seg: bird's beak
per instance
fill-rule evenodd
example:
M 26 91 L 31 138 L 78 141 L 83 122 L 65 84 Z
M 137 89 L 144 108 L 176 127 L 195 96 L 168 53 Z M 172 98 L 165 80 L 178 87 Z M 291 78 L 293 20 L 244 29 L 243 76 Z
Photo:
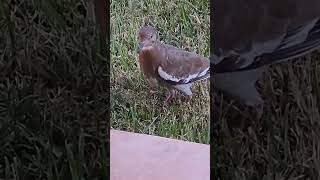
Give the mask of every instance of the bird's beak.
M 139 45 L 138 50 L 138 54 L 140 52 L 144 45 L 143 43 L 139 42 L 138 47 Z

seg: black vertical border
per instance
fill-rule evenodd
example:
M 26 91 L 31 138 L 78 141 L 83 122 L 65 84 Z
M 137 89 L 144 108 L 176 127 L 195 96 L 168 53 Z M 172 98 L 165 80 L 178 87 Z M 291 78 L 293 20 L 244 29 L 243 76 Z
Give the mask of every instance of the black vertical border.
M 221 176 L 218 164 L 219 164 L 219 155 L 218 151 L 220 142 L 220 131 L 218 119 L 216 116 L 217 114 L 215 110 L 214 97 L 214 77 L 212 69 L 213 69 L 213 65 L 214 65 L 211 60 L 214 48 L 214 30 L 215 24 L 214 22 L 215 12 L 214 0 L 210 0 L 210 5 L 209 3 L 210 9 L 210 70 L 211 68 L 210 75 L 210 179 L 221 179 Z
M 100 48 L 99 50 L 102 57 L 104 67 L 105 67 L 103 84 L 105 85 L 105 89 L 107 92 L 107 97 L 104 99 L 106 107 L 102 107 L 102 111 L 99 115 L 102 120 L 102 124 L 105 129 L 102 129 L 102 134 L 106 135 L 106 138 L 104 146 L 105 148 L 102 153 L 104 158 L 106 162 L 102 165 L 106 168 L 106 177 L 104 178 L 110 179 L 110 107 L 110 51 L 110 0 L 94 0 L 95 17 L 100 41 Z M 101 124 L 98 122 L 98 126 Z M 100 127 L 97 127 L 99 131 Z
M 97 125 L 96 131 L 97 137 L 103 137 L 103 141 L 98 141 L 104 145 L 100 153 L 104 160 L 99 165 L 106 169 L 102 173 L 99 168 L 91 170 L 85 179 L 90 179 L 94 176 L 98 177 L 98 179 L 110 179 L 109 158 L 110 147 L 109 146 L 109 132 L 110 126 L 109 122 L 110 106 L 110 55 L 109 50 L 110 28 L 110 2 L 106 0 L 87 0 L 86 3 L 92 3 L 93 1 L 96 24 L 96 33 L 92 36 L 97 40 L 100 48 L 94 49 L 94 53 L 97 52 L 98 56 L 94 58 L 94 63 L 99 64 L 101 68 L 97 69 L 97 75 L 95 75 L 93 83 L 98 84 L 100 92 L 104 92 L 107 96 L 100 97 L 96 96 L 90 98 L 94 98 L 97 108 L 93 110 L 95 116 L 89 117 L 96 121 Z M 1 2 L 0 9 L 0 14 L 5 15 L 10 31 L 12 51 L 10 55 L 4 59 L 9 61 L 0 65 L 0 69 L 6 72 L 2 79 L 7 78 L 12 81 L 10 78 L 16 70 L 18 66 L 14 58 L 17 54 L 15 38 L 15 27 L 12 18 L 15 14 L 11 12 L 14 6 L 21 5 L 19 1 L 13 1 L 4 2 L 6 3 Z M 49 14 L 57 15 L 57 17 L 52 16 L 48 19 L 64 17 L 61 13 L 61 9 L 57 8 L 54 1 L 48 1 L 47 9 L 40 9 L 45 7 L 40 5 L 37 8 L 44 12 L 52 10 Z M 45 173 L 39 175 L 37 171 L 27 177 L 27 171 L 22 171 L 23 169 L 18 166 L 14 168 L 20 171 L 14 173 L 18 180 L 20 176 L 23 179 L 30 179 L 31 176 L 36 176 L 42 179 L 46 177 Z M 47 146 L 47 148 L 37 149 L 41 154 L 38 156 L 42 159 L 50 159 L 51 152 L 49 150 L 53 147 Z M 64 136 L 57 133 L 58 135 L 51 137 L 42 137 L 47 141 L 54 140 L 63 144 Z M 16 145 L 14 140 L 12 140 L 12 147 L 13 151 L 17 151 L 21 147 Z M 54 79 L 55 80 L 47 84 L 52 88 L 58 87 L 56 83 L 58 80 Z M 38 121 L 33 124 L 38 127 L 33 128 L 35 131 L 39 131 L 44 127 L 39 126 Z M 37 148 L 38 144 L 34 143 L 34 147 L 28 146 L 30 151 Z M 1 158 L 5 159 L 7 165 L 12 162 L 11 158 Z M 74 112 L 79 113 L 81 109 L 75 108 L 71 110 Z M 30 76 L 37 76 L 40 80 L 41 74 L 30 74 Z M 24 111 L 31 114 L 31 110 L 25 107 Z M 41 108 L 34 110 L 35 114 L 41 112 Z M 63 29 L 63 25 L 56 23 L 55 25 L 62 29 Z M 11 174 L 6 172 L 5 174 L 6 178 L 11 177 Z M 52 22 L 48 20 L 47 24 L 48 28 Z M 0 93 L 7 91 L 2 87 Z M 28 106 L 31 108 L 33 104 L 37 105 L 38 101 Z M 6 68 L 8 64 L 12 67 L 10 69 Z M 35 118 L 30 114 L 30 120 Z M 28 44 L 31 48 L 32 41 Z M 19 160 L 19 155 L 14 157 Z M 27 49 L 28 45 L 21 45 L 22 47 L 26 46 Z M 22 161 L 19 166 L 24 165 Z M 43 164 L 48 163 L 50 162 L 48 160 Z M 46 135 L 50 135 L 49 130 Z M 11 110 L 14 114 L 15 109 Z M 1 175 L 5 173 L 0 174 L 0 179 L 2 179 Z M 17 121 L 15 118 L 11 121 Z M 88 89 L 91 87 L 83 87 Z M 1 121 L 4 117 L 0 117 Z M 32 127 L 28 128 L 32 131 Z M 19 18 L 22 19 L 21 14 Z M 11 101 L 11 99 L 7 99 L 6 100 Z M 80 127 L 74 127 L 75 129 Z M 2 83 L 0 79 L 0 84 Z

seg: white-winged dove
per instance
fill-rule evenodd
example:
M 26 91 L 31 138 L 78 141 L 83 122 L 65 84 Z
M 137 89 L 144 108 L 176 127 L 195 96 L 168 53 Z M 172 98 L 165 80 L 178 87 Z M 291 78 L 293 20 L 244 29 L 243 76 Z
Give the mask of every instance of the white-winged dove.
M 302 56 L 320 47 L 320 0 L 263 0 L 259 1 L 255 0 L 223 0 L 214 2 L 214 6 L 213 53 L 210 59 L 213 64 L 212 69 L 213 86 L 219 90 L 238 99 L 247 105 L 255 108 L 259 119 L 262 115 L 264 102 L 255 88 L 255 84 L 263 72 L 269 65 L 294 58 Z
M 139 60 L 140 68 L 144 75 L 147 80 L 152 84 L 157 84 L 162 85 L 168 88 L 169 90 L 166 98 L 165 103 L 170 102 L 175 95 L 177 90 L 183 93 L 190 100 L 192 96 L 191 85 L 196 81 L 206 79 L 210 76 L 209 65 L 209 59 L 203 57 L 195 53 L 185 51 L 185 50 L 166 44 L 162 44 L 157 38 L 157 31 L 152 26 L 146 26 L 141 28 L 138 32 L 139 46 Z

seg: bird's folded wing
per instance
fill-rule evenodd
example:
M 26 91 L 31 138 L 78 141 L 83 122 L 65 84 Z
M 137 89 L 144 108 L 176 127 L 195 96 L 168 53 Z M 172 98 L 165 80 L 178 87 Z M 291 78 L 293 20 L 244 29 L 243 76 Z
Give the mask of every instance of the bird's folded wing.
M 280 44 L 279 48 L 277 48 L 277 50 L 272 53 L 270 53 L 266 54 L 261 57 L 261 63 L 259 64 L 265 64 L 269 62 L 267 61 L 281 61 L 286 60 L 290 58 L 293 58 L 298 57 L 316 49 L 320 47 L 320 20 L 318 20 L 318 21 L 315 25 L 309 32 L 306 38 L 302 41 L 296 44 L 290 46 L 286 46 L 286 45 L 291 43 L 285 41 Z M 285 40 L 289 39 L 290 38 L 285 38 Z
M 270 46 L 274 46 L 273 50 L 269 52 L 267 50 L 263 51 L 259 54 L 255 52 L 249 52 L 254 51 L 260 48 L 263 50 L 263 47 L 259 47 L 258 44 L 251 44 L 253 45 L 248 51 L 236 52 L 236 51 L 231 55 L 225 58 L 218 63 L 213 66 L 213 72 L 218 73 L 239 71 L 255 69 L 263 66 L 272 64 L 302 56 L 320 47 L 320 19 L 316 19 L 306 23 L 302 25 L 296 26 L 289 26 L 286 32 L 281 36 L 277 39 L 265 42 L 265 44 L 269 44 Z M 252 56 L 243 56 L 246 58 L 241 58 L 244 54 Z
M 210 73 L 209 68 L 209 61 L 205 58 L 199 55 L 179 49 L 174 48 L 172 49 L 167 49 L 166 54 L 167 60 L 160 64 L 158 68 L 158 74 L 160 78 L 170 84 L 174 85 L 183 84 L 187 84 L 191 83 L 195 81 L 201 80 L 209 77 Z

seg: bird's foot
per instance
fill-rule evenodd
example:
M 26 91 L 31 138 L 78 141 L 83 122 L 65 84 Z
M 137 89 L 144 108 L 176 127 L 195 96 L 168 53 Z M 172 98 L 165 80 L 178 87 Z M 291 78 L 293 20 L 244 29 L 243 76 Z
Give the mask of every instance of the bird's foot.
M 258 104 L 250 108 L 251 109 L 250 112 L 252 114 L 251 118 L 252 116 L 252 122 L 254 126 L 259 126 L 259 124 L 260 124 L 263 113 L 264 105 L 265 104 L 262 103 Z
M 169 92 L 168 90 L 164 103 L 165 105 L 169 105 L 175 97 L 176 93 L 174 90 L 170 90 Z
M 172 99 L 171 95 L 167 95 L 164 102 L 165 105 L 169 105 L 171 103 Z
M 156 95 L 158 92 L 159 91 L 154 90 L 150 90 L 150 94 L 152 95 Z
M 190 103 L 192 99 L 192 95 L 189 95 L 185 96 L 184 100 L 186 101 L 184 102 Z

